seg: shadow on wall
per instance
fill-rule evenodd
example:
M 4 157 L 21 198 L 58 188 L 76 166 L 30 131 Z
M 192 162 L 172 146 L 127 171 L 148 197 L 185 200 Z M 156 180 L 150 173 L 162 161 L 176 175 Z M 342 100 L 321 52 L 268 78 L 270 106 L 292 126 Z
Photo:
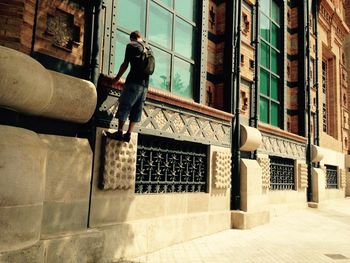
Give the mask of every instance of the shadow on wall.
M 133 134 L 130 143 L 120 142 L 114 140 L 106 139 L 102 134 L 102 129 L 98 128 L 96 134 L 96 141 L 91 203 L 89 226 L 92 229 L 99 229 L 103 234 L 104 243 L 102 257 L 105 260 L 117 260 L 126 258 L 147 252 L 147 244 L 145 235 L 143 233 L 146 229 L 141 229 L 137 223 L 127 223 L 134 219 L 135 210 L 134 203 L 134 190 L 136 162 L 136 154 L 137 136 Z

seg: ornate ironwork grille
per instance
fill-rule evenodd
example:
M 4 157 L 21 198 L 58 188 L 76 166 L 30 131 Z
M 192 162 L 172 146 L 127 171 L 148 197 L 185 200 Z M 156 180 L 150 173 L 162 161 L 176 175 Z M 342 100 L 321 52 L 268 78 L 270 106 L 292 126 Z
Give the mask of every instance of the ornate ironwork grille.
M 208 146 L 202 144 L 180 141 L 153 136 L 139 135 L 137 154 L 136 175 L 136 179 L 135 192 L 141 194 L 161 193 L 200 192 L 207 192 L 207 168 Z
M 294 190 L 295 188 L 295 175 L 294 160 L 292 159 L 282 158 L 280 157 L 270 156 L 270 189 L 273 190 Z
M 331 188 L 335 189 L 338 188 L 338 177 L 337 168 L 336 166 L 326 165 L 326 184 L 327 182 L 326 188 Z

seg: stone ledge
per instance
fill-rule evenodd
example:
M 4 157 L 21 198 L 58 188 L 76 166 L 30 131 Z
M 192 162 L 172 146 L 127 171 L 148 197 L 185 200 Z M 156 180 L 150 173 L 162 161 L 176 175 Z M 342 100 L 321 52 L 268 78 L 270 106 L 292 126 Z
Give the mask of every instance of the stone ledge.
M 56 72 L 47 70 L 39 63 L 28 55 L 22 53 L 12 49 L 0 46 L 0 105 L 18 112 L 79 123 L 86 123 L 94 113 L 97 102 L 97 95 L 96 88 L 91 82 Z
M 266 224 L 270 222 L 270 215 L 269 211 L 251 212 L 245 212 L 237 210 L 235 211 L 231 211 L 231 227 L 235 229 L 250 229 L 260 225 Z

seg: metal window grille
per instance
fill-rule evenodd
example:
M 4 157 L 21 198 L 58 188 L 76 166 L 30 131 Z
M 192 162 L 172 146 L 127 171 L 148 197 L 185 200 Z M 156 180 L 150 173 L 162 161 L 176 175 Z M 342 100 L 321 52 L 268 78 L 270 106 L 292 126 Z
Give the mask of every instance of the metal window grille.
M 135 192 L 139 194 L 166 193 L 201 192 L 207 192 L 207 168 L 208 146 L 201 144 L 174 140 L 153 136 L 139 135 L 137 155 L 136 178 Z
M 326 188 L 333 189 L 339 188 L 338 187 L 338 175 L 337 168 L 336 166 L 326 165 Z
M 270 190 L 294 190 L 295 188 L 295 175 L 294 160 L 292 159 L 282 158 L 280 157 L 270 156 Z

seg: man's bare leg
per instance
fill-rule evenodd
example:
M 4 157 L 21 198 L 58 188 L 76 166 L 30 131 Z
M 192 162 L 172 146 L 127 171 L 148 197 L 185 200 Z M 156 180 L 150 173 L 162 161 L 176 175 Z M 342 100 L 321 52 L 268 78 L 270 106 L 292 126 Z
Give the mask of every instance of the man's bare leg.
M 122 132 L 123 131 L 123 127 L 125 123 L 125 121 L 119 119 L 118 126 L 118 132 Z

